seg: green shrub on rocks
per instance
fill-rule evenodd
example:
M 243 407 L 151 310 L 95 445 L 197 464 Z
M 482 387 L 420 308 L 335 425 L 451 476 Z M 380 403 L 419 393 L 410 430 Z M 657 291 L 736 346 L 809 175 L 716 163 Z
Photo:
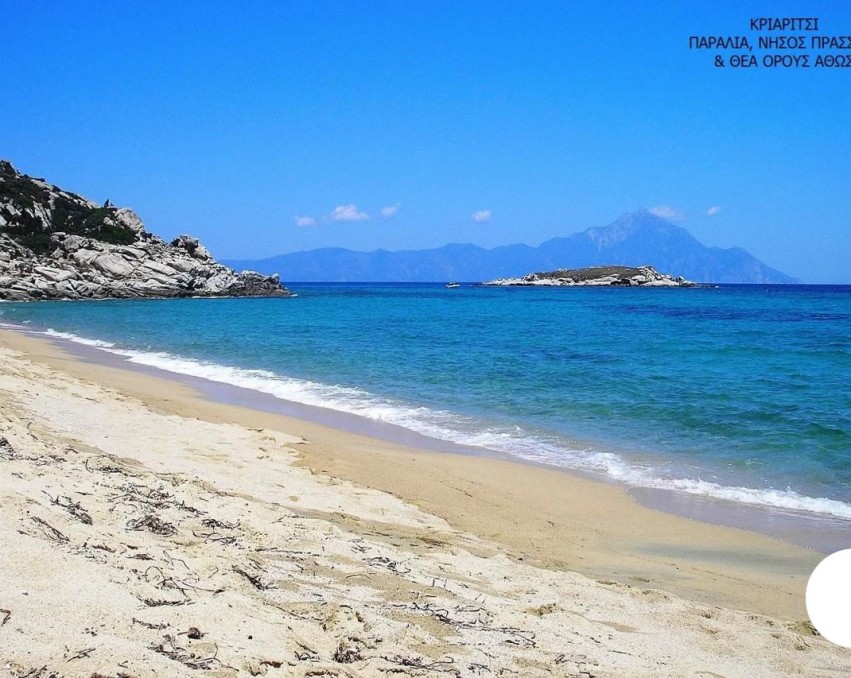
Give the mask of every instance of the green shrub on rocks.
M 56 190 L 52 193 L 31 177 L 17 173 L 9 162 L 0 161 L 0 215 L 7 223 L 0 225 L 0 232 L 5 233 L 19 244 L 38 254 L 46 254 L 52 249 L 51 234 L 61 232 L 92 238 L 110 244 L 129 245 L 136 241 L 138 234 L 118 221 L 116 208 L 111 206 L 96 207 L 81 197 Z

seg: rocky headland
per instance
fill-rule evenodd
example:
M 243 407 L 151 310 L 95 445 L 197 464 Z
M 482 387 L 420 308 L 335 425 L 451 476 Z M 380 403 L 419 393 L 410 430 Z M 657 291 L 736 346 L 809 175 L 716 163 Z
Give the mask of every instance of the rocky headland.
M 554 271 L 533 273 L 517 278 L 500 278 L 483 284 L 489 286 L 627 286 L 658 287 L 690 287 L 696 284 L 680 276 L 676 277 L 658 272 L 651 266 L 632 267 L 620 266 L 604 266 L 576 269 L 559 269 Z
M 0 161 L 0 300 L 18 301 L 60 299 L 144 298 L 248 296 L 290 296 L 289 291 L 281 285 L 277 276 L 267 276 L 251 271 L 237 272 L 217 262 L 197 239 L 184 234 L 169 243 L 147 231 L 138 215 L 132 209 L 115 207 L 108 202 L 101 205 L 19 172 L 8 161 Z

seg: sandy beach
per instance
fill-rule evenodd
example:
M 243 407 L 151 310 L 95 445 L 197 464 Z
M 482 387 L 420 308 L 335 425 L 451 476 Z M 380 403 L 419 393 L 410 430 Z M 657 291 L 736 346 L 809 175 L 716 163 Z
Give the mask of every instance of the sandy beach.
M 420 450 L 287 417 L 209 400 L 185 384 L 138 371 L 82 362 L 50 342 L 4 330 L 0 344 L 0 676 L 487 676 L 843 676 L 851 673 L 851 653 L 815 635 L 806 620 L 804 594 L 807 578 L 821 554 L 753 533 L 693 521 L 643 507 L 620 488 L 546 468 L 487 458 Z

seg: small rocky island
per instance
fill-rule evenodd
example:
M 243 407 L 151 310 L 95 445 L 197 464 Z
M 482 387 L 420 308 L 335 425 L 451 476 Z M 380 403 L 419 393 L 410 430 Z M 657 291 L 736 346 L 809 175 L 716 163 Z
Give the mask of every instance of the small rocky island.
M 683 278 L 659 273 L 651 266 L 632 267 L 620 266 L 603 266 L 577 269 L 560 269 L 549 272 L 532 273 L 518 278 L 503 278 L 483 283 L 488 286 L 631 286 L 654 287 L 690 287 L 696 284 Z
M 0 300 L 20 301 L 58 299 L 146 298 L 253 296 L 291 296 L 275 276 L 268 277 L 251 271 L 238 273 L 218 263 L 196 239 L 183 234 L 170 243 L 146 231 L 140 218 L 130 209 L 116 207 L 107 202 L 102 206 L 38 179 L 20 173 L 8 161 L 0 161 Z

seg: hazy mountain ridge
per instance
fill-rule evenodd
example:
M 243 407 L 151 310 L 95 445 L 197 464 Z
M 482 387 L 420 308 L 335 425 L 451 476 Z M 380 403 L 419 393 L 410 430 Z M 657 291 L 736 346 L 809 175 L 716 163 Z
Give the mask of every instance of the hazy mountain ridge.
M 287 281 L 312 282 L 436 282 L 449 280 L 482 281 L 503 277 L 518 277 L 536 271 L 609 265 L 639 266 L 652 265 L 658 270 L 700 282 L 725 283 L 795 283 L 800 281 L 770 267 L 740 247 L 726 248 L 706 247 L 685 229 L 646 210 L 625 214 L 608 226 L 591 228 L 569 236 L 553 238 L 536 247 L 523 244 L 507 245 L 489 249 L 470 244 L 452 244 L 428 250 L 358 252 L 341 248 L 327 248 L 286 254 L 258 260 L 232 260 L 223 262 L 235 268 L 247 268 L 267 274 L 278 273 Z

